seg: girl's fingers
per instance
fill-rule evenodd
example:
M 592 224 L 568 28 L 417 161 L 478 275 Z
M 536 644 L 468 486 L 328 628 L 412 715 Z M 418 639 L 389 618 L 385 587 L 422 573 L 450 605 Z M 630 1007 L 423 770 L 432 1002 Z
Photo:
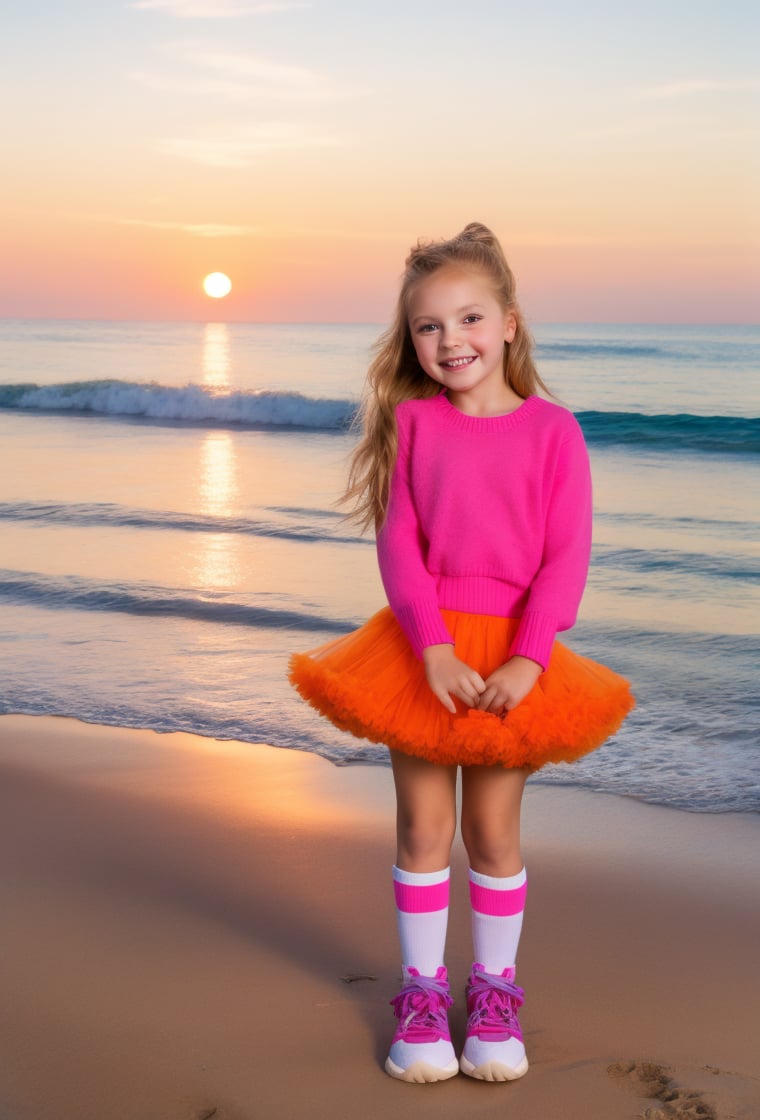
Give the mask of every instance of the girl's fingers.
M 485 683 L 480 675 L 473 671 L 471 674 L 450 681 L 445 679 L 441 682 L 429 679 L 430 687 L 443 706 L 452 714 L 456 714 L 456 706 L 451 696 L 454 696 L 469 707 L 476 708 L 480 706 L 481 694 L 485 688 Z
M 490 705 L 495 695 L 496 691 L 492 686 L 487 688 L 480 694 L 478 706 L 480 709 L 485 711 L 489 710 Z
M 475 677 L 464 684 L 459 695 L 462 700 L 471 707 L 478 707 L 485 685 L 477 673 Z
M 485 711 L 495 714 L 500 714 L 505 707 L 507 702 L 507 698 L 501 694 L 496 687 L 491 686 L 482 693 L 479 699 L 479 709 Z
M 440 691 L 436 691 L 436 695 L 447 710 L 452 714 L 456 714 L 456 707 L 451 697 L 448 692 L 442 690 Z

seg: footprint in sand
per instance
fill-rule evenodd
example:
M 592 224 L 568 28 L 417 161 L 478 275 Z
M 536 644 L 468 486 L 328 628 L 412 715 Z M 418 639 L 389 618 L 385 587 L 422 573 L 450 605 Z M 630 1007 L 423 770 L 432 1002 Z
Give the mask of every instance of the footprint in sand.
M 669 1075 L 667 1068 L 654 1062 L 638 1062 L 628 1061 L 611 1064 L 607 1070 L 609 1076 L 628 1084 L 638 1095 L 661 1102 L 656 1106 L 646 1108 L 641 1115 L 644 1120 L 717 1120 L 717 1114 L 713 1108 L 700 1094 L 677 1085 Z

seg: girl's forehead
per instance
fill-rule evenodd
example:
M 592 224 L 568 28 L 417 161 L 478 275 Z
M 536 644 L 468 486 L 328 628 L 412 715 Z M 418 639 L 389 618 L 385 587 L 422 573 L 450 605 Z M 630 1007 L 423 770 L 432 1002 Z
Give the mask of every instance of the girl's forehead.
M 411 288 L 407 297 L 407 307 L 410 313 L 423 305 L 453 303 L 459 306 L 465 303 L 496 299 L 496 294 L 492 280 L 486 273 L 476 267 L 454 265 L 441 267 L 429 275 L 418 280 Z

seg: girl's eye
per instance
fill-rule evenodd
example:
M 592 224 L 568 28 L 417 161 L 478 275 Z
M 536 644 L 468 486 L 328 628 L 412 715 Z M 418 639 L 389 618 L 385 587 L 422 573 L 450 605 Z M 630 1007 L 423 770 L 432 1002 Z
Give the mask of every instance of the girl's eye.
M 418 328 L 419 333 L 431 333 L 437 329 L 437 325 L 432 323 L 424 324 Z
M 482 316 L 476 314 L 472 314 L 465 317 L 464 322 L 467 323 L 475 323 L 481 320 Z

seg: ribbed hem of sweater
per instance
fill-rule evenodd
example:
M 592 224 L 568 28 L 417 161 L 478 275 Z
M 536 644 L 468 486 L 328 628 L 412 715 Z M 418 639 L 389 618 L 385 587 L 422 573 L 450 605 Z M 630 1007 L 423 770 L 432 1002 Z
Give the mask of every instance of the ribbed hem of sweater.
M 485 574 L 471 574 L 467 576 L 455 576 L 434 574 L 438 604 L 441 608 L 509 618 L 519 618 L 523 613 L 527 600 L 527 591 L 516 588 L 501 578 Z
M 546 669 L 558 626 L 558 618 L 536 611 L 524 611 L 525 593 L 519 593 L 502 581 L 487 577 L 450 577 L 436 576 L 437 602 L 418 601 L 396 611 L 396 617 L 408 639 L 415 655 L 421 659 L 425 647 L 440 644 L 453 644 L 453 640 L 441 616 L 441 608 L 504 618 L 521 619 L 509 656 L 521 655 L 535 661 Z

